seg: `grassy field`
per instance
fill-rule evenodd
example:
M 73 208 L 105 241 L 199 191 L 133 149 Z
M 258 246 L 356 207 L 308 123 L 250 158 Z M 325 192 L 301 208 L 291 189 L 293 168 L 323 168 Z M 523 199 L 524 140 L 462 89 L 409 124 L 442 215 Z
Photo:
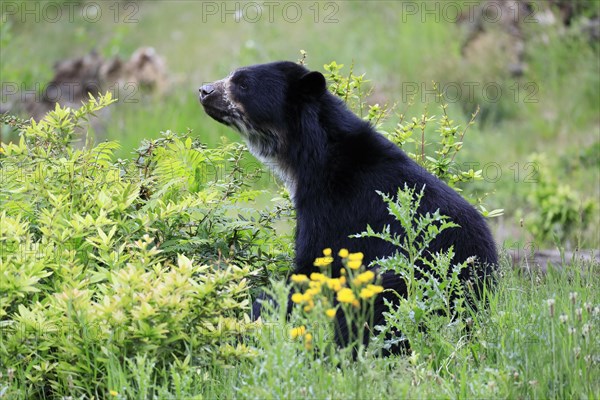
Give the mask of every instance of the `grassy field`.
M 86 54 L 94 48 L 105 57 L 119 55 L 126 58 L 140 46 L 152 46 L 167 62 L 170 88 L 161 95 L 135 94 L 133 103 L 120 101 L 110 106 L 110 115 L 95 132 L 97 139 L 119 141 L 116 157 L 130 159 L 143 140 L 159 138 L 162 131 L 184 132 L 191 128 L 193 137 L 213 148 L 219 146 L 223 137 L 231 143 L 241 140 L 235 133 L 210 119 L 202 110 L 196 97 L 201 84 L 222 78 L 238 66 L 284 59 L 297 61 L 306 50 L 308 67 L 323 71 L 323 65 L 334 60 L 354 69 L 355 74 L 365 73 L 372 90 L 368 102 L 396 106 L 380 129 L 392 132 L 403 113 L 408 118 L 441 114 L 440 103 L 431 91 L 433 81 L 449 91 L 461 88 L 460 96 L 447 96 L 448 112 L 459 126 L 465 127 L 478 105 L 481 109 L 475 125 L 469 128 L 458 162 L 482 170 L 484 178 L 467 189 L 485 196 L 487 209 L 504 208 L 504 216 L 490 220 L 500 250 L 540 248 L 597 248 L 600 241 L 598 198 L 600 194 L 600 46 L 572 26 L 525 24 L 525 73 L 513 78 L 491 53 L 484 51 L 469 60 L 460 54 L 467 31 L 437 11 L 410 13 L 407 4 L 424 6 L 425 2 L 367 1 L 274 2 L 271 10 L 264 3 L 204 2 L 187 0 L 119 2 L 92 2 L 97 9 L 75 6 L 70 17 L 68 1 L 2 2 L 0 80 L 3 85 L 16 83 L 23 91 L 42 87 L 53 77 L 53 62 Z M 90 346 L 86 357 L 97 360 L 109 392 L 94 392 L 96 398 L 146 399 L 279 398 L 585 398 L 600 399 L 600 272 L 598 264 L 565 259 L 563 267 L 542 273 L 535 269 L 515 268 L 505 256 L 496 290 L 490 296 L 487 307 L 472 315 L 468 332 L 449 323 L 427 341 L 412 346 L 412 355 L 382 358 L 374 354 L 376 347 L 355 359 L 347 350 L 335 350 L 325 358 L 306 351 L 302 341 L 290 339 L 289 329 L 303 322 L 276 313 L 239 340 L 251 350 L 245 358 L 228 363 L 216 357 L 209 367 L 194 362 L 201 357 L 192 351 L 173 365 L 157 367 L 157 359 L 142 353 L 128 359 L 106 355 L 106 348 Z M 40 367 L 52 372 L 56 365 L 40 363 L 36 371 L 16 370 L 0 361 L 0 398 L 28 399 L 23 385 Z M 92 386 L 79 387 L 67 378 L 55 384 L 55 395 L 91 398 Z M 266 172 L 253 188 L 268 189 L 252 207 L 261 208 L 277 195 L 273 177 Z M 551 221 L 548 234 L 535 233 L 530 226 Z M 502 89 L 499 98 L 491 102 L 486 84 Z M 38 307 L 32 292 L 27 292 L 23 306 Z M 283 302 L 287 292 L 281 283 L 273 286 Z M 586 202 L 594 204 L 585 222 L 582 209 Z M 0 316 L 0 330 L 9 326 L 9 316 Z M 428 129 L 428 142 L 435 143 L 437 132 Z M 61 17 L 54 20 L 51 7 L 60 7 Z M 2 137 L 16 138 L 5 125 Z M 255 168 L 257 162 L 248 155 L 244 162 Z M 73 286 L 79 289 L 90 283 L 86 278 Z M 307 326 L 316 336 L 322 326 Z M 38 359 L 42 351 L 22 356 Z M 469 2 L 451 2 L 465 9 Z M 33 7 L 30 13 L 21 14 L 25 7 Z M 42 279 L 39 289 L 49 289 Z M 214 355 L 201 354 L 203 361 Z
M 482 109 L 478 123 L 467 136 L 460 161 L 464 163 L 478 163 L 486 179 L 480 190 L 489 193 L 486 202 L 489 208 L 504 208 L 507 214 L 497 225 L 496 233 L 501 244 L 506 238 L 514 239 L 520 219 L 541 208 L 528 197 L 536 180 L 537 165 L 532 153 L 547 153 L 547 166 L 582 199 L 600 197 L 598 139 L 600 120 L 597 111 L 600 107 L 598 49 L 579 33 L 564 33 L 558 26 L 541 29 L 534 24 L 526 24 L 526 72 L 521 78 L 513 78 L 497 63 L 494 51 L 480 53 L 475 61 L 464 59 L 459 52 L 466 33 L 444 13 L 420 9 L 415 13 L 401 2 L 326 2 L 283 4 L 257 12 L 253 5 L 236 8 L 234 3 L 178 1 L 140 2 L 128 6 L 124 3 L 104 3 L 97 22 L 90 23 L 86 11 L 77 9 L 71 21 L 65 17 L 54 23 L 50 18 L 12 18 L 2 43 L 2 62 L 0 72 L 3 82 L 17 82 L 27 88 L 43 86 L 52 76 L 54 61 L 85 54 L 94 48 L 105 56 L 121 55 L 126 57 L 139 46 L 153 46 L 167 61 L 171 84 L 169 91 L 162 97 L 134 95 L 135 103 L 121 103 L 112 107 L 112 114 L 97 137 L 121 141 L 120 157 L 128 157 L 143 138 L 158 137 L 160 130 L 182 132 L 189 128 L 204 142 L 215 146 L 223 135 L 234 141 L 240 140 L 233 132 L 215 123 L 202 112 L 197 100 L 197 89 L 202 83 L 220 79 L 238 66 L 281 59 L 297 60 L 302 49 L 308 52 L 308 66 L 322 71 L 322 64 L 334 61 L 354 66 L 356 73 L 366 73 L 373 89 L 371 101 L 397 105 L 396 112 L 419 117 L 425 110 L 434 115 L 440 112 L 431 91 L 433 80 L 452 93 L 449 113 L 457 118 L 456 124 L 465 124 L 478 104 Z M 597 229 L 592 228 L 562 244 L 568 247 L 594 247 L 600 238 Z M 392 129 L 399 118 L 391 114 L 385 128 Z M 499 95 L 488 93 L 490 85 L 501 90 Z M 519 243 L 530 241 L 531 237 L 519 236 Z M 415 94 L 409 107 L 410 94 Z
M 207 369 L 184 368 L 175 376 L 179 386 L 157 387 L 152 385 L 151 376 L 143 371 L 148 365 L 135 366 L 125 371 L 114 371 L 116 381 L 123 385 L 115 388 L 123 398 L 148 398 L 146 394 L 161 393 L 158 398 L 245 398 L 254 399 L 277 398 L 355 399 L 442 398 L 524 398 L 538 399 L 596 398 L 600 395 L 599 336 L 600 318 L 599 297 L 595 289 L 599 283 L 597 267 L 573 263 L 561 271 L 550 271 L 546 276 L 530 271 L 520 271 L 504 266 L 499 286 L 490 298 L 488 310 L 475 314 L 473 332 L 467 335 L 447 327 L 431 347 L 412 346 L 412 356 L 381 358 L 370 352 L 353 361 L 349 353 L 340 350 L 336 357 L 322 358 L 306 351 L 301 340 L 290 340 L 289 331 L 294 325 L 281 315 L 270 317 L 254 339 L 259 350 L 255 358 L 228 368 L 217 366 Z M 306 329 L 319 333 L 325 332 L 322 325 L 308 325 Z

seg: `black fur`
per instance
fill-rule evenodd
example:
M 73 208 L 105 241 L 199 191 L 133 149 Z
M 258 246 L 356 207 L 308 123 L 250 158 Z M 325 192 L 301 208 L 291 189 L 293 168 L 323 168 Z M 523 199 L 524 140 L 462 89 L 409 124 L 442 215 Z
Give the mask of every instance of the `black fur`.
M 291 192 L 297 215 L 295 273 L 308 275 L 317 269 L 313 265 L 315 258 L 321 256 L 324 248 L 340 249 L 346 248 L 353 252 L 363 251 L 365 265 L 375 259 L 392 255 L 397 249 L 389 243 L 376 238 L 350 239 L 350 235 L 364 231 L 368 224 L 377 232 L 387 225 L 399 233 L 399 224 L 390 215 L 378 191 L 393 195 L 406 185 L 419 191 L 425 187 L 419 213 L 433 212 L 438 209 L 461 227 L 444 230 L 428 248 L 431 253 L 454 247 L 454 262 L 459 263 L 474 255 L 477 261 L 475 269 L 466 272 L 462 278 L 481 282 L 484 276 L 490 276 L 497 263 L 497 253 L 493 239 L 484 219 L 477 210 L 452 189 L 417 164 L 395 145 L 374 130 L 372 126 L 352 113 L 341 100 L 327 91 L 324 77 L 319 72 L 311 72 L 302 66 L 291 62 L 277 62 L 238 69 L 229 78 L 201 87 L 201 101 L 206 111 L 211 117 L 240 131 L 256 156 L 279 173 Z M 406 290 L 402 280 L 390 274 L 383 274 L 383 285 L 402 293 Z M 380 297 L 376 302 L 375 323 L 383 323 L 384 303 Z M 345 344 L 347 332 L 342 332 L 341 342 Z M 341 267 L 338 260 L 336 271 Z

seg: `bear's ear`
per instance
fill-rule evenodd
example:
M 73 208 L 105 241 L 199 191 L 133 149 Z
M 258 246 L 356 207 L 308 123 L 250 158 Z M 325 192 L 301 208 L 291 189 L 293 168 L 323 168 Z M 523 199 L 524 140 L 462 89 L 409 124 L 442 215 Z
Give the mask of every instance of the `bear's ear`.
M 320 72 L 316 71 L 311 71 L 302 76 L 299 81 L 298 84 L 299 89 L 305 94 L 314 96 L 318 96 L 325 92 L 326 88 L 326 81 L 324 76 Z

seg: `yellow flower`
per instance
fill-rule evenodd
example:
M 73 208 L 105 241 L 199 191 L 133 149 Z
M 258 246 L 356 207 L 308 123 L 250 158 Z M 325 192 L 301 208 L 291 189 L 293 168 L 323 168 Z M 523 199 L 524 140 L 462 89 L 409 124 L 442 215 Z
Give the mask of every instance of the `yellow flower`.
M 367 288 L 376 294 L 382 293 L 384 289 L 382 286 L 378 285 L 369 284 L 367 287 Z
M 313 337 L 311 333 L 306 333 L 305 337 L 304 338 L 304 343 L 306 350 L 310 351 L 311 349 L 312 351 L 312 345 Z
M 327 278 L 324 274 L 320 273 L 311 273 L 310 278 L 313 281 L 320 282 L 324 282 L 328 279 Z
M 322 268 L 327 267 L 333 262 L 333 258 L 329 256 L 324 256 L 326 257 L 320 257 L 316 258 L 314 262 L 314 266 Z
M 302 325 L 302 326 L 290 329 L 290 335 L 291 339 L 296 339 L 296 338 L 304 335 L 306 331 L 306 329 L 304 325 Z
M 333 319 L 335 317 L 336 313 L 336 309 L 332 308 L 325 310 L 325 315 L 331 319 Z
M 342 283 L 340 278 L 332 278 L 327 280 L 327 286 L 331 289 L 337 292 L 337 291 L 341 290 L 343 284 Z
M 355 278 L 354 283 L 358 285 L 363 284 L 369 283 L 373 280 L 375 276 L 373 272 L 369 270 L 360 274 Z
M 342 303 L 351 303 L 356 299 L 354 294 L 352 290 L 348 288 L 344 288 L 337 292 L 337 300 Z
M 361 267 L 362 263 L 362 261 L 360 260 L 349 260 L 347 263 L 348 268 L 355 270 L 359 269 Z
M 305 295 L 304 295 L 300 293 L 294 293 L 291 298 L 293 302 L 297 304 L 301 303 L 305 301 Z
M 109 393 L 112 396 L 118 396 L 119 394 L 118 392 L 114 390 L 110 390 Z
M 291 281 L 295 283 L 304 283 L 308 281 L 309 280 L 307 276 L 303 274 L 293 274 L 291 277 Z
M 368 299 L 375 295 L 375 293 L 371 290 L 367 288 L 362 288 L 359 294 L 359 297 L 363 299 Z
M 349 254 L 349 251 L 347 249 L 343 248 L 339 251 L 338 255 L 342 258 L 347 258 Z
M 352 306 L 356 307 L 354 308 L 359 308 L 360 304 L 358 300 L 359 299 L 354 299 L 352 302 Z
M 305 300 L 307 300 L 311 298 L 320 293 L 320 287 L 316 287 L 314 288 L 310 288 L 306 290 L 305 295 Z
M 308 313 L 309 312 L 314 308 L 314 302 L 313 300 L 309 300 L 307 305 L 304 306 L 303 310 Z
M 324 256 L 329 257 L 332 255 L 332 250 L 331 248 L 327 248 L 323 250 L 323 252 Z
M 350 253 L 348 256 L 348 260 L 351 261 L 362 261 L 364 257 L 364 255 L 362 252 L 358 252 L 356 253 Z
M 309 284 L 309 288 L 314 289 L 316 289 L 320 291 L 321 285 L 322 287 L 322 282 L 320 281 L 310 281 Z

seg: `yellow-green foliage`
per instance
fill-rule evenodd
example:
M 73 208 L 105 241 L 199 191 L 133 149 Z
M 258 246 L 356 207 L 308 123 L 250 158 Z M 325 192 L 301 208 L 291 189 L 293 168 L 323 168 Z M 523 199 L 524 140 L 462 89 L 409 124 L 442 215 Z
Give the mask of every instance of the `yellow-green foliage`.
M 111 103 L 110 95 L 92 101 L 78 111 L 58 107 L 39 123 L 21 124 L 21 142 L 0 147 L 0 203 L 0 371 L 11 371 L 14 387 L 27 388 L 26 398 L 47 394 L 104 397 L 112 388 L 108 384 L 116 366 L 123 369 L 142 356 L 159 370 L 180 362 L 198 366 L 230 361 L 252 355 L 254 351 L 239 343 L 239 336 L 253 327 L 246 314 L 249 304 L 250 256 L 255 266 L 268 268 L 275 257 L 284 257 L 286 248 L 275 239 L 263 246 L 264 237 L 275 236 L 270 226 L 278 213 L 269 211 L 262 214 L 242 209 L 236 204 L 254 196 L 242 183 L 247 177 L 238 165 L 244 148 L 236 145 L 210 151 L 186 137 L 168 133 L 158 140 L 145 143 L 136 161 L 113 161 L 112 152 L 118 145 L 110 141 L 92 148 L 74 149 L 69 145 L 85 117 Z M 218 181 L 205 172 L 208 167 L 229 171 Z M 227 217 L 238 210 L 239 218 Z
M 569 244 L 577 246 L 584 230 L 592 224 L 593 216 L 597 210 L 596 202 L 590 198 L 586 198 L 568 184 L 562 182 L 548 166 L 548 158 L 543 154 L 533 154 L 533 165 L 537 165 L 536 174 L 533 178 L 534 182 L 527 198 L 532 210 L 526 217 L 526 226 L 537 242 L 542 243 L 554 241 L 564 245 L 567 240 Z

